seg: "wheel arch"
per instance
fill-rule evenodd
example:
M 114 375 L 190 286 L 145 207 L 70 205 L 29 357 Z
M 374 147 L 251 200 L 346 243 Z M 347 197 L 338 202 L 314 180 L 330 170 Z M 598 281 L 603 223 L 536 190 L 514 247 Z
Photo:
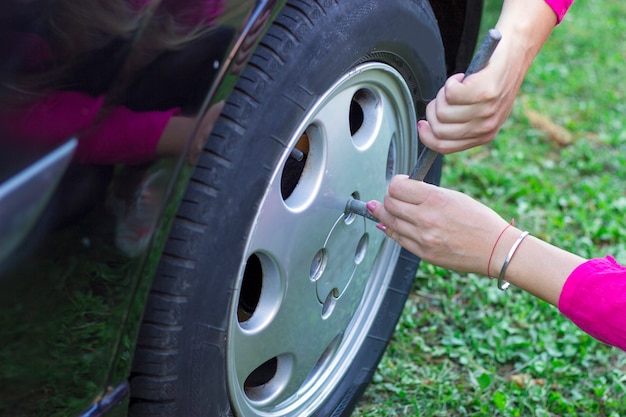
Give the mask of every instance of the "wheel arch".
M 483 0 L 428 0 L 431 6 L 437 19 L 445 49 L 446 69 L 448 75 L 465 71 L 473 55 L 480 28 L 483 6 Z

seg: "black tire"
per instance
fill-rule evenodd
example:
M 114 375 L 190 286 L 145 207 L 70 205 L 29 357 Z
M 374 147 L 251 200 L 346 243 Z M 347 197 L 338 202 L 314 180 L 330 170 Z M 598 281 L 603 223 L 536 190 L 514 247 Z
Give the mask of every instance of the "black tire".
M 436 22 L 427 0 L 363 0 L 323 2 L 289 1 L 265 36 L 230 98 L 200 159 L 174 223 L 148 301 L 133 364 L 130 416 L 348 416 L 366 387 L 391 336 L 412 285 L 419 260 L 376 231 L 372 222 L 342 214 L 349 196 L 381 199 L 391 175 L 411 170 L 417 155 L 416 121 L 445 78 L 444 53 Z M 343 122 L 354 145 L 344 157 L 329 132 L 336 113 L 339 125 Z M 300 163 L 287 157 L 300 137 L 305 159 Z M 364 151 L 369 156 L 362 161 L 355 159 L 372 141 L 388 155 Z M 333 271 L 335 267 L 344 272 L 342 253 L 348 252 L 350 279 Z M 437 163 L 428 181 L 438 182 L 441 165 Z M 352 107 L 337 104 L 352 91 Z

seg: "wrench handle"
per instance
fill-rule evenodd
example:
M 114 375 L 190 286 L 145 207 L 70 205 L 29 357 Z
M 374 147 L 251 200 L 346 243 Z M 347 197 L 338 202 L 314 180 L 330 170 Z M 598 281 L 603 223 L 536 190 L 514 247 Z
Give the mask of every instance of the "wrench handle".
M 485 36 L 468 67 L 465 74 L 464 79 L 470 75 L 480 71 L 486 66 L 502 37 L 499 31 L 495 29 L 490 29 Z M 408 177 L 415 180 L 423 181 L 431 167 L 438 154 L 430 148 L 424 147 L 423 151 L 419 155 L 418 160 L 414 168 Z

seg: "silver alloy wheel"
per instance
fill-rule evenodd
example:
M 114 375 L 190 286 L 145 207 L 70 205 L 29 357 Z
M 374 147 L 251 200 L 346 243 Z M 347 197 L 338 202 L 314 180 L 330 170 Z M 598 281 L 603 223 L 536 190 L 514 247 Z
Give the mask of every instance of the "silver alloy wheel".
M 391 176 L 410 169 L 417 153 L 416 115 L 410 91 L 402 76 L 389 65 L 373 62 L 362 64 L 342 77 L 315 103 L 294 133 L 281 163 L 277 165 L 249 236 L 234 300 L 240 300 L 231 306 L 227 344 L 227 375 L 233 409 L 241 416 L 267 416 L 308 415 L 328 396 L 345 373 L 376 315 L 400 252 L 399 246 L 375 229 L 375 224 L 359 217 L 343 215 L 343 210 L 349 197 L 382 200 Z M 286 194 L 281 188 L 290 151 L 297 145 L 306 153 L 306 163 L 293 188 Z

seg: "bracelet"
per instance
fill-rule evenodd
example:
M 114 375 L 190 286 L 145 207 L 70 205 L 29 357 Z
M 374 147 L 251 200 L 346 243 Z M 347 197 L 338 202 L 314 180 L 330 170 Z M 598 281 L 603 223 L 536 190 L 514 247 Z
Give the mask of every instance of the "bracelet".
M 495 242 L 489 257 L 487 268 L 487 275 L 490 279 L 491 278 L 490 271 L 490 267 L 491 263 L 495 250 L 496 247 L 499 241 L 505 232 L 508 228 L 514 225 L 514 217 L 509 224 L 504 228 L 498 236 Z
M 514 243 L 507 255 L 504 262 L 499 275 L 497 285 L 499 290 L 505 291 L 510 285 L 510 283 L 504 280 L 504 276 L 507 268 L 511 260 L 522 241 L 529 235 L 529 231 L 523 231 Z

